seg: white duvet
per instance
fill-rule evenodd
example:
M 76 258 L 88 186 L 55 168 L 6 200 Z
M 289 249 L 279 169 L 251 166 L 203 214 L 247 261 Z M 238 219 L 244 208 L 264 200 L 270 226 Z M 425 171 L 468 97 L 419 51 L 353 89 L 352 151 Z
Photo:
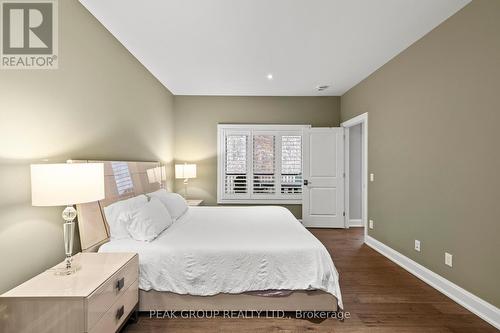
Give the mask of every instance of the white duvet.
M 175 293 L 206 296 L 221 293 L 239 293 L 251 291 L 278 290 L 323 290 L 335 296 L 341 308 L 342 302 L 337 271 L 326 248 L 285 208 L 273 206 L 260 206 L 256 207 L 190 207 L 187 213 L 162 233 L 152 242 L 144 242 L 127 239 L 114 240 L 101 246 L 98 252 L 138 252 L 140 267 L 139 288 L 145 290 L 167 291 Z

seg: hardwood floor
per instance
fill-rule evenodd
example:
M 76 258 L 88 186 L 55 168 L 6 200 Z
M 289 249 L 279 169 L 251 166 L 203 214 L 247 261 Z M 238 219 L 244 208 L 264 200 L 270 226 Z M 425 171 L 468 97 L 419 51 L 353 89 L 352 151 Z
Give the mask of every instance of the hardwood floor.
M 148 315 L 141 315 L 137 323 L 126 325 L 124 332 L 136 333 L 141 332 L 245 332 L 253 333 L 264 332 L 286 333 L 291 332 L 323 332 L 418 333 L 479 333 L 499 332 L 495 328 L 401 268 L 370 248 L 363 244 L 363 228 L 352 228 L 348 230 L 309 229 L 328 249 L 340 274 L 340 282 L 345 308 L 352 316 L 342 322 L 335 319 L 329 319 L 314 322 L 302 319 L 290 318 L 273 318 L 231 319 L 219 317 L 212 319 L 150 319 Z

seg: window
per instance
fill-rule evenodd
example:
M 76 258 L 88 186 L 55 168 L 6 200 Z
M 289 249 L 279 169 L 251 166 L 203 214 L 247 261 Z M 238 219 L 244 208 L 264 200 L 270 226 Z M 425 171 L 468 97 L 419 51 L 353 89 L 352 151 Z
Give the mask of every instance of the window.
M 247 147 L 248 135 L 229 135 L 225 137 L 225 192 L 228 194 L 243 194 L 247 193 Z
M 281 194 L 302 194 L 302 135 L 287 135 L 282 137 L 281 151 Z
M 253 193 L 258 194 L 275 194 L 275 139 L 274 135 L 253 135 Z
M 302 129 L 310 125 L 218 125 L 218 203 L 287 203 L 300 204 L 302 192 Z

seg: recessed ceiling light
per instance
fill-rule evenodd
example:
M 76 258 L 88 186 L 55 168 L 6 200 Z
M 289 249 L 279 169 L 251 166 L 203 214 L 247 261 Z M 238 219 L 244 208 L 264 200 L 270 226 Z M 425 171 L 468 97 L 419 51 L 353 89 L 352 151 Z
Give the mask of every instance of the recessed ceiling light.
M 270 74 L 266 74 L 268 75 L 266 76 L 268 80 L 272 80 L 273 78 L 273 74 L 269 73 Z

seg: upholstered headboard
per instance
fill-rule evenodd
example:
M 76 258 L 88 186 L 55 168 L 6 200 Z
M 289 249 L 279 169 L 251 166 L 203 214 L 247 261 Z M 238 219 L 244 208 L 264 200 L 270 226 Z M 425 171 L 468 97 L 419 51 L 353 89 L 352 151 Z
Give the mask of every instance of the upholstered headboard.
M 72 161 L 75 163 L 80 163 L 97 162 L 104 163 L 104 168 L 105 198 L 99 201 L 77 205 L 78 219 L 78 225 L 80 237 L 81 248 L 83 252 L 96 252 L 100 246 L 108 241 L 110 236 L 109 229 L 104 213 L 104 207 L 118 201 L 154 191 L 160 189 L 160 184 L 156 182 L 150 183 L 148 178 L 147 171 L 161 165 L 157 162 L 141 162 L 119 161 L 93 161 Z

